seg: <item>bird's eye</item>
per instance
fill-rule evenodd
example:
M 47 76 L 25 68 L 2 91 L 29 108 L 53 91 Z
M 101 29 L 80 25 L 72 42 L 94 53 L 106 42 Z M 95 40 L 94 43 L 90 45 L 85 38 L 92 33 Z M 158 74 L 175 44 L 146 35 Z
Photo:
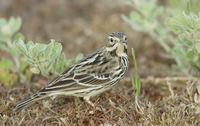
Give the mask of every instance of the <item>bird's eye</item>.
M 125 37 L 125 41 L 127 41 L 127 37 Z
M 110 42 L 114 42 L 113 37 L 112 39 L 111 37 Z

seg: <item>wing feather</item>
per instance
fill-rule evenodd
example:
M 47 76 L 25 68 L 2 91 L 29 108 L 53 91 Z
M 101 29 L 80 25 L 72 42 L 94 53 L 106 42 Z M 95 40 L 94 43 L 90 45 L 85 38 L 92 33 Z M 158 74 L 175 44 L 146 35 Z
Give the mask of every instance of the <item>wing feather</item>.
M 113 70 L 108 68 L 111 66 L 108 66 L 111 59 L 105 57 L 104 51 L 97 51 L 95 54 L 91 55 L 86 58 L 82 60 L 77 64 L 71 67 L 67 70 L 65 71 L 58 77 L 52 81 L 44 88 L 39 92 L 54 92 L 59 90 L 66 91 L 76 90 L 85 89 L 91 87 L 97 87 L 101 86 L 105 84 L 112 83 L 112 77 L 113 73 L 110 71 L 114 71 Z M 104 69 L 102 71 L 102 68 L 106 68 Z

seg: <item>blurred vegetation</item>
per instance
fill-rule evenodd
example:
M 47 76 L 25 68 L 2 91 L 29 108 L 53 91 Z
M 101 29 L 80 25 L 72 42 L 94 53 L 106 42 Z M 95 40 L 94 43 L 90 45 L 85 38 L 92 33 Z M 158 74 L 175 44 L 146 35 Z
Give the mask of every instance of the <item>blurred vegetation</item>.
M 176 65 L 175 69 L 185 73 L 185 74 L 190 75 L 192 70 L 196 72 L 192 73 L 196 76 L 200 73 L 200 36 L 200 16 L 198 12 L 200 11 L 199 4 L 199 0 L 171 0 L 167 1 L 167 5 L 163 6 L 158 4 L 156 0 L 127 0 L 129 4 L 133 6 L 133 11 L 127 16 L 123 15 L 122 17 L 134 30 L 148 34 L 160 44 L 170 57 L 171 57 L 176 61 Z
M 18 32 L 21 26 L 21 19 L 19 18 L 13 18 L 13 17 L 8 20 L 8 21 L 4 19 L 0 19 L 0 51 L 1 55 L 0 60 L 0 83 L 7 85 L 12 85 L 19 79 L 18 72 L 22 71 L 21 70 L 20 62 L 21 62 L 19 58 L 19 53 L 17 49 L 16 48 L 15 42 L 18 38 L 19 36 L 23 36 Z
M 31 78 L 33 74 L 40 74 L 44 76 L 46 76 L 58 74 L 64 70 L 64 69 L 78 61 L 83 57 L 80 53 L 77 57 L 73 59 L 66 59 L 63 53 L 62 52 L 62 45 L 58 42 L 54 40 L 51 40 L 49 44 L 37 43 L 30 41 L 29 40 L 26 44 L 24 37 L 19 31 L 21 27 L 22 22 L 20 18 L 13 18 L 13 17 L 8 20 L 4 19 L 0 19 L 0 56 L 1 54 L 0 61 L 0 84 L 11 86 L 15 84 L 16 82 L 21 81 L 29 81 Z

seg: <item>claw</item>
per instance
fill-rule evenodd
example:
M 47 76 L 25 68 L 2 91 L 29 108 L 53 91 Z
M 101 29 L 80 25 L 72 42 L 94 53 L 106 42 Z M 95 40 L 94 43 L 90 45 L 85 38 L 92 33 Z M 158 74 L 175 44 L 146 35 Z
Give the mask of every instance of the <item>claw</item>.
M 83 97 L 83 98 L 87 103 L 93 107 L 94 107 L 94 102 L 93 104 L 90 100 L 90 97 Z

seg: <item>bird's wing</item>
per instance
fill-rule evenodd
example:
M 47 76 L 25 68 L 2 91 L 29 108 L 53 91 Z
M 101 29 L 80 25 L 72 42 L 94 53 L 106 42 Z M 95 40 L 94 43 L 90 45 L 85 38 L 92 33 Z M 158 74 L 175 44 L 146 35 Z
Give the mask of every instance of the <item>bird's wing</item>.
M 103 85 L 111 83 L 113 79 L 112 78 L 113 73 L 112 72 L 112 67 L 110 67 L 111 58 L 105 57 L 105 54 L 103 53 L 104 52 L 100 50 L 82 60 L 77 64 L 71 67 L 67 70 L 63 72 L 60 76 L 50 82 L 45 88 L 40 91 L 44 92 L 61 90 L 67 91 L 70 90 L 76 90 Z

